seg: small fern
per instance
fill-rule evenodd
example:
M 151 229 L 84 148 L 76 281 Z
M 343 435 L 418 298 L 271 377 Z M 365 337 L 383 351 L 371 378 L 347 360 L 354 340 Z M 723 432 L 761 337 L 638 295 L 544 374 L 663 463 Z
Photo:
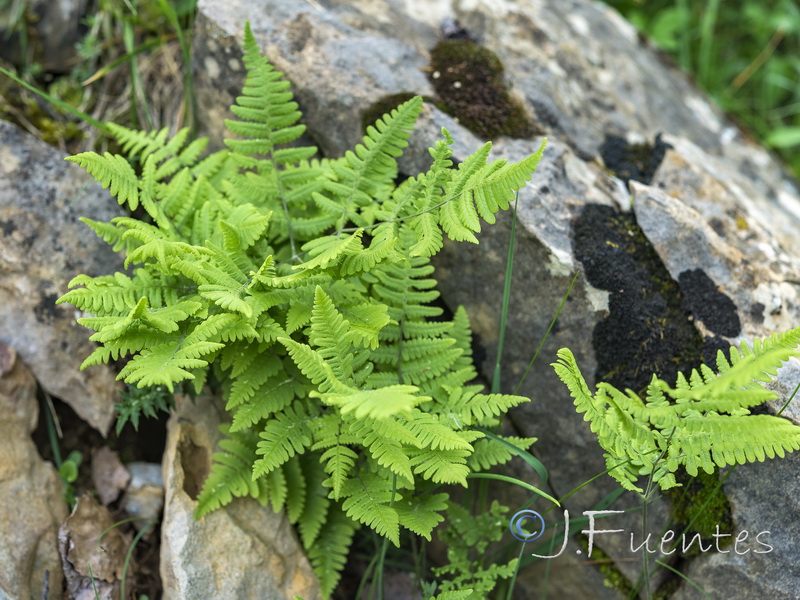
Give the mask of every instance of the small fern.
M 202 158 L 206 141 L 188 142 L 188 132 L 138 132 L 119 127 L 109 128 L 128 156 L 84 154 L 72 158 L 131 210 L 144 206 L 148 222 L 124 216 L 107 224 L 84 220 L 106 242 L 125 253 L 128 272 L 98 277 L 77 276 L 62 299 L 88 314 L 79 321 L 96 332 L 90 338 L 99 344 L 82 367 L 125 359 L 118 378 L 139 389 L 175 390 L 177 385 L 199 393 L 208 381 L 221 388 L 230 418 L 196 507 L 198 519 L 239 497 L 250 497 L 285 514 L 294 523 L 327 598 L 336 586 L 355 531 L 363 526 L 399 546 L 402 529 L 429 539 L 448 503 L 440 484 L 466 485 L 469 473 L 508 461 L 512 454 L 477 428 L 497 425 L 506 411 L 527 398 L 480 392 L 470 352 L 471 336 L 466 312 L 458 308 L 452 321 L 431 321 L 441 316 L 429 258 L 442 247 L 443 237 L 474 242 L 482 218 L 491 224 L 530 177 L 544 149 L 517 164 L 489 160 L 490 143 L 454 168 L 449 133 L 431 149 L 433 163 L 427 172 L 396 186 L 397 164 L 424 101 L 413 97 L 368 128 L 362 143 L 339 159 L 316 159 L 316 148 L 295 145 L 305 130 L 288 84 L 261 54 L 248 26 L 244 38 L 246 83 L 225 125 L 238 138 L 225 140 L 226 149 Z M 123 406 L 122 418 L 137 418 L 136 408 Z M 440 598 L 469 597 L 453 588 Z M 511 440 L 524 449 L 533 439 Z
M 664 490 L 678 485 L 673 474 L 682 466 L 690 476 L 696 476 L 700 468 L 711 474 L 716 468 L 773 458 L 800 448 L 800 427 L 781 417 L 751 414 L 750 409 L 778 397 L 760 384 L 771 382 L 781 364 L 791 357 L 800 355 L 800 327 L 753 343 L 752 347 L 745 342 L 738 348 L 732 347 L 728 355 L 719 350 L 716 361 L 717 373 L 705 364 L 692 371 L 688 378 L 680 372 L 674 388 L 654 375 L 647 389 L 647 398 L 643 402 L 631 389 L 623 393 L 607 383 L 598 384 L 596 393 L 591 393 L 569 349 L 559 350 L 555 371 L 571 392 L 577 410 L 588 421 L 604 452 L 609 473 L 626 489 L 643 493 L 636 481 L 642 476 L 649 476 Z
M 437 577 L 447 576 L 437 586 L 444 598 L 448 594 L 462 594 L 453 597 L 462 597 L 471 600 L 484 600 L 494 590 L 499 579 L 507 579 L 512 578 L 517 569 L 518 558 L 514 558 L 505 564 L 493 563 L 485 566 L 484 559 L 490 544 L 500 541 L 506 528 L 499 525 L 503 523 L 508 524 L 506 514 L 510 510 L 495 500 L 484 514 L 472 515 L 463 507 L 450 502 L 448 513 L 449 518 L 446 525 L 440 532 L 440 537 L 447 545 L 449 565 L 432 569 Z

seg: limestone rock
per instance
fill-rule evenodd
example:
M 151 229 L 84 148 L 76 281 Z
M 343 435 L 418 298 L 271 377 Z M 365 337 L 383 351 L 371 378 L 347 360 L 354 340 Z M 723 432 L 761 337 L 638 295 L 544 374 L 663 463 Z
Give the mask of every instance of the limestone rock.
M 134 523 L 135 527 L 140 530 L 159 520 L 162 512 L 164 501 L 164 488 L 161 465 L 154 463 L 135 462 L 127 464 L 127 468 L 130 473 L 130 482 L 121 503 L 130 516 L 137 519 Z
M 64 400 L 85 420 L 104 435 L 112 422 L 116 385 L 111 369 L 96 366 L 81 372 L 79 366 L 95 347 L 88 339 L 92 331 L 76 324 L 76 309 L 69 304 L 55 305 L 56 299 L 66 292 L 68 282 L 79 273 L 101 275 L 120 270 L 123 261 L 78 218 L 85 215 L 97 220 L 107 220 L 123 214 L 113 198 L 76 165 L 64 161 L 64 156 L 11 124 L 0 122 L 0 245 L 0 341 L 14 347 L 47 392 Z
M 17 356 L 14 350 L 0 343 L 0 435 L 3 450 L 0 454 L 0 571 L 0 598 L 43 598 L 57 600 L 61 598 L 63 576 L 57 546 L 57 533 L 60 523 L 68 514 L 59 477 L 53 465 L 42 460 L 30 436 L 38 421 L 38 405 L 36 397 L 36 382 L 32 374 Z
M 103 505 L 107 506 L 117 500 L 121 491 L 126 488 L 131 478 L 131 474 L 122 464 L 117 453 L 104 446 L 93 452 L 91 462 L 92 483 L 99 499 Z
M 93 495 L 86 493 L 79 498 L 72 512 L 59 530 L 58 538 L 65 578 L 67 583 L 67 597 L 72 600 L 91 600 L 98 597 L 102 600 L 112 600 L 119 597 L 123 574 L 127 577 L 127 589 L 131 589 L 133 568 L 124 569 L 125 557 L 131 541 L 130 536 L 123 534 L 119 528 L 114 526 L 114 521 L 108 509 L 97 502 Z
M 511 420 L 522 435 L 539 437 L 535 452 L 550 469 L 553 494 L 562 495 L 606 469 L 596 442 L 549 365 L 559 347 L 571 347 L 590 385 L 602 379 L 622 388 L 643 389 L 654 370 L 668 381 L 736 341 L 764 336 L 799 324 L 800 192 L 766 151 L 751 143 L 687 79 L 640 42 L 634 29 L 605 5 L 584 1 L 520 0 L 516 2 L 389 0 L 291 2 L 287 0 L 201 0 L 195 41 L 198 94 L 209 130 L 215 135 L 242 81 L 239 41 L 247 18 L 264 52 L 290 80 L 311 134 L 326 155 L 339 155 L 361 138 L 363 111 L 386 95 L 401 92 L 432 95 L 425 69 L 443 17 L 454 18 L 502 61 L 510 90 L 548 138 L 548 147 L 531 184 L 520 193 L 514 276 L 502 374 L 506 391 L 518 383 L 577 271 L 582 273 L 521 391 L 534 399 L 512 411 Z M 480 236 L 481 245 L 447 243 L 435 263 L 444 300 L 452 307 L 465 305 L 481 349 L 476 362 L 489 377 L 494 363 L 511 214 L 505 213 Z M 746 582 L 749 597 L 800 597 L 800 576 L 780 559 L 768 566 L 770 556 L 795 556 L 800 535 L 786 522 L 787 534 L 775 537 L 775 551 L 745 566 L 749 558 L 718 552 L 705 554 L 681 566 L 702 587 L 736 598 L 734 582 Z M 776 497 L 785 515 L 797 515 L 800 495 L 792 458 L 739 467 L 725 485 L 735 527 L 773 527 Z M 463 160 L 482 140 L 428 104 L 401 164 L 404 174 L 414 175 L 429 164 L 427 150 L 445 124 L 456 139 L 454 158 Z M 624 548 L 641 519 L 635 513 L 614 524 L 625 529 L 619 540 L 608 534 L 597 541 L 629 583 L 636 579 L 640 555 Z M 572 515 L 590 509 L 617 486 L 604 476 L 568 501 Z M 536 151 L 541 139 L 495 139 L 492 156 L 520 160 Z M 583 597 L 574 570 L 591 568 L 573 554 L 560 571 L 558 597 Z M 790 392 L 800 379 L 798 362 L 784 368 L 780 389 Z M 519 577 L 520 597 L 533 594 L 538 583 Z M 619 587 L 602 591 L 609 598 L 624 597 Z M 791 407 L 785 414 L 799 422 L 800 410 Z M 681 593 L 690 598 L 695 590 L 684 583 Z M 653 509 L 669 519 L 664 506 Z
M 789 486 L 796 481 L 800 463 L 800 455 L 793 453 L 782 459 L 738 467 L 725 483 L 725 491 L 732 502 L 737 528 L 731 533 L 742 541 L 727 549 L 727 553 L 708 552 L 690 564 L 683 574 L 702 585 L 706 593 L 713 598 L 767 598 L 778 600 L 793 600 L 798 597 L 798 583 L 800 579 L 800 567 L 797 560 L 797 542 L 800 537 L 800 508 Z M 692 600 L 697 597 L 695 589 L 684 587 L 674 596 L 673 600 Z
M 187 398 L 179 399 L 176 413 L 172 415 L 168 424 L 168 441 L 163 463 L 163 472 L 166 495 L 162 530 L 160 566 L 165 600 L 183 598 L 229 598 L 261 600 L 283 600 L 296 594 L 307 600 L 320 599 L 319 587 L 301 547 L 285 515 L 263 508 L 253 498 L 238 499 L 198 521 L 194 520 L 195 500 L 209 471 L 212 452 L 217 451 L 218 427 L 224 414 L 222 406 L 208 398 L 198 397 L 194 403 Z

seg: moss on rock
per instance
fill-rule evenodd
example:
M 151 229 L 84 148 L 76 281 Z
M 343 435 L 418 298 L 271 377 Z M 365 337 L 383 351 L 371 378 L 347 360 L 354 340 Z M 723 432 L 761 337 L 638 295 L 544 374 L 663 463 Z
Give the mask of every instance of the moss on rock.
M 449 39 L 439 42 L 432 50 L 430 79 L 447 112 L 457 118 L 461 124 L 480 136 L 489 139 L 504 135 L 521 138 L 530 137 L 538 133 L 521 104 L 511 98 L 503 78 L 503 64 L 494 52 L 472 41 L 464 39 Z
M 679 526 L 678 535 L 685 527 L 687 540 L 691 539 L 697 532 L 706 545 L 718 543 L 712 536 L 717 533 L 731 533 L 734 527 L 730 503 L 719 481 L 718 472 L 708 474 L 701 470 L 694 478 L 682 472 L 676 474 L 676 479 L 683 485 L 664 492 L 671 502 L 671 515 L 674 521 L 673 529 Z M 692 544 L 685 556 L 695 556 L 702 553 L 698 544 Z M 730 547 L 733 537 L 721 537 L 719 543 L 719 548 Z

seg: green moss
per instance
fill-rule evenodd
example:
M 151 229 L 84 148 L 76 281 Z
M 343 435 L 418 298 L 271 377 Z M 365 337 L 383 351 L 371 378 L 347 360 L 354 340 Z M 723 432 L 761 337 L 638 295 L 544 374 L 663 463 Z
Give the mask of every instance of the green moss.
M 671 515 L 674 522 L 673 528 L 687 529 L 687 539 L 698 533 L 705 542 L 716 543 L 711 536 L 717 532 L 730 533 L 734 527 L 730 503 L 720 483 L 717 473 L 708 474 L 701 470 L 696 477 L 691 477 L 683 472 L 676 473 L 676 479 L 684 485 L 666 491 L 665 495 L 671 500 Z M 732 543 L 733 537 L 720 538 L 719 548 L 729 547 Z M 697 544 L 693 544 L 687 553 L 688 557 L 701 554 Z
M 447 112 L 457 118 L 460 123 L 480 136 L 488 139 L 503 135 L 524 138 L 538 133 L 522 106 L 511 98 L 503 78 L 503 65 L 495 53 L 469 40 L 445 40 L 437 44 L 431 52 L 430 79 Z
M 622 597 L 635 597 L 636 593 L 635 586 L 620 570 L 616 565 L 613 559 L 595 544 L 592 548 L 591 560 L 597 567 L 603 577 L 604 585 L 618 591 Z M 581 547 L 584 554 L 588 556 L 589 548 L 589 542 L 588 537 L 584 534 L 579 534 L 576 540 Z
M 653 600 L 669 600 L 680 588 L 683 580 L 673 574 L 673 576 L 664 583 L 659 588 L 653 595 Z
M 52 145 L 66 144 L 68 149 L 72 150 L 72 144 L 80 141 L 85 137 L 78 124 L 70 120 L 68 116 L 60 114 L 58 110 L 49 106 L 45 107 L 43 102 L 9 78 L 1 77 L 0 82 L 0 95 L 5 101 L 0 104 L 0 119 L 14 123 L 29 131 L 32 127 L 39 131 L 38 137 Z M 63 85 L 59 92 L 64 92 Z

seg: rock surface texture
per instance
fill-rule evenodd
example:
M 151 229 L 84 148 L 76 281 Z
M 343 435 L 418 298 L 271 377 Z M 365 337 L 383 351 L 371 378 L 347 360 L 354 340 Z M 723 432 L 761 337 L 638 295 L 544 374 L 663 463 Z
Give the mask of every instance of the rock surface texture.
M 211 454 L 217 450 L 218 426 L 224 417 L 223 407 L 205 397 L 198 397 L 194 403 L 187 398 L 178 399 L 178 405 L 168 424 L 168 439 L 162 467 L 165 490 L 165 501 L 161 543 L 160 567 L 164 600 L 190 598 L 229 598 L 261 600 L 283 600 L 298 595 L 305 600 L 320 599 L 318 583 L 285 515 L 264 508 L 251 498 L 239 499 L 197 521 L 194 517 L 197 496 L 210 469 Z
M 42 598 L 49 600 L 60 600 L 63 578 L 57 544 L 57 534 L 60 523 L 67 517 L 67 506 L 63 498 L 59 477 L 53 465 L 42 460 L 30 436 L 36 426 L 39 415 L 36 394 L 36 382 L 30 371 L 17 356 L 14 350 L 0 343 L 0 437 L 2 444 L 0 455 L 0 561 L 0 599 Z
M 604 5 L 577 0 L 368 1 L 200 0 L 194 63 L 201 121 L 212 135 L 221 134 L 222 121 L 243 80 L 240 39 L 246 18 L 268 58 L 291 82 L 311 136 L 325 154 L 338 156 L 362 137 L 362 114 L 387 95 L 401 93 L 435 96 L 430 58 L 443 18 L 457 19 L 471 37 L 496 54 L 504 66 L 510 96 L 518 100 L 537 131 L 548 137 L 548 147 L 531 184 L 519 196 L 518 215 L 520 220 L 503 376 L 511 391 L 529 363 L 576 271 L 582 274 L 522 391 L 534 399 L 511 414 L 522 435 L 539 436 L 536 452 L 550 469 L 554 494 L 562 495 L 605 469 L 596 442 L 549 367 L 559 347 L 570 346 L 591 383 L 602 378 L 620 387 L 643 388 L 653 370 L 669 381 L 678 369 L 691 368 L 732 342 L 769 334 L 800 324 L 800 237 L 800 200 L 796 186 L 767 152 L 751 143 L 679 73 L 639 40 L 634 29 Z M 708 552 L 676 566 L 714 597 L 800 598 L 800 567 L 795 559 L 800 538 L 799 455 L 739 469 L 725 483 L 735 533 L 744 529 L 776 532 L 771 553 Z M 477 337 L 485 349 L 484 374 L 493 366 L 510 218 L 507 213 L 483 233 L 480 246 L 448 244 L 436 261 L 443 298 L 451 306 L 466 305 Z M 593 598 L 625 598 L 622 581 L 635 582 L 642 553 L 631 553 L 626 534 L 596 540 L 616 565 L 601 574 L 574 552 L 562 570 L 551 564 L 548 589 L 558 597 L 585 597 L 580 578 L 615 580 L 613 587 L 591 586 Z M 413 176 L 431 160 L 426 151 L 445 124 L 456 138 L 456 158 L 463 159 L 482 141 L 429 102 L 400 167 Z M 518 160 L 534 152 L 542 139 L 496 138 L 492 155 Z M 588 510 L 614 486 L 607 476 L 589 486 L 568 505 L 573 514 Z M 538 596 L 542 561 L 518 581 L 519 598 Z M 694 598 L 697 590 L 675 579 L 676 598 Z M 782 389 L 791 390 L 800 378 L 796 365 L 789 366 Z M 633 531 L 638 517 L 625 517 L 613 525 Z M 797 422 L 800 415 L 795 407 L 785 413 Z
M 64 161 L 63 154 L 10 124 L 0 121 L 0 279 L 0 341 L 14 348 L 29 366 L 44 390 L 68 403 L 78 415 L 104 435 L 111 425 L 116 384 L 111 370 L 104 367 L 93 367 L 85 371 L 79 371 L 80 364 L 92 352 L 94 344 L 87 339 L 91 331 L 75 323 L 76 311 L 71 305 L 55 305 L 55 301 L 67 291 L 67 283 L 78 273 L 101 275 L 121 270 L 122 262 L 78 217 L 87 215 L 96 220 L 106 221 L 122 214 L 121 210 L 107 193 L 76 165 Z

